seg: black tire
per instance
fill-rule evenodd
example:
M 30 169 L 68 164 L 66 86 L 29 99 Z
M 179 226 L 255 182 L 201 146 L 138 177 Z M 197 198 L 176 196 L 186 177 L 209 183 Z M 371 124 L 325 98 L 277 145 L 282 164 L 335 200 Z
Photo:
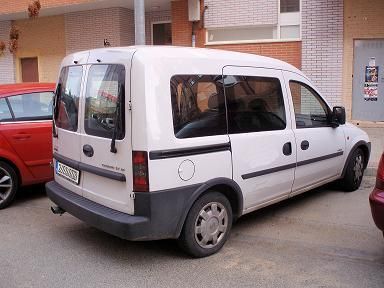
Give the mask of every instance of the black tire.
M 201 197 L 194 203 L 187 216 L 180 236 L 178 240 L 180 247 L 187 253 L 192 256 L 197 258 L 209 256 L 219 251 L 223 246 L 229 236 L 232 225 L 232 211 L 231 204 L 225 196 L 219 192 L 211 191 Z M 203 238 L 204 234 L 207 238 Z M 209 218 L 204 220 L 205 217 Z M 196 231 L 202 231 L 200 233 Z M 215 244 L 215 238 L 217 242 Z
M 364 164 L 365 159 L 363 151 L 359 148 L 358 148 L 352 152 L 352 156 L 347 164 L 346 172 L 344 177 L 340 182 L 340 187 L 346 192 L 351 192 L 356 190 L 359 188 L 362 181 L 364 170 Z
M 7 207 L 11 204 L 15 197 L 16 193 L 18 189 L 19 183 L 17 175 L 13 167 L 6 163 L 7 162 L 0 161 L 0 185 L 4 186 L 6 185 L 10 185 L 10 187 L 0 187 L 0 209 L 3 209 Z

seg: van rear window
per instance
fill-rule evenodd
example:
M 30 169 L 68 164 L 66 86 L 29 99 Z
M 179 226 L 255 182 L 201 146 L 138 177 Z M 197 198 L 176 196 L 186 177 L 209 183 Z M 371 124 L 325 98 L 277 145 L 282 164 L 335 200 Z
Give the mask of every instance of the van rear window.
M 176 75 L 171 78 L 171 94 L 173 117 L 174 131 L 176 138 L 187 138 L 227 134 L 227 130 L 225 104 L 223 88 L 221 75 Z
M 88 135 L 92 135 L 105 138 L 112 138 L 114 131 L 116 132 L 116 139 L 123 139 L 125 134 L 124 119 L 124 97 L 125 69 L 124 65 L 111 64 L 111 65 L 98 64 L 91 66 L 88 75 L 86 94 L 84 125 L 85 131 Z
M 82 74 L 83 70 L 82 66 L 70 66 L 68 67 L 64 67 L 61 71 L 59 80 L 58 85 L 61 89 L 57 93 L 55 102 L 57 102 L 55 105 L 55 113 L 54 117 L 56 126 L 59 128 L 71 131 L 77 131 L 78 125 L 78 115 L 79 99 L 80 95 Z

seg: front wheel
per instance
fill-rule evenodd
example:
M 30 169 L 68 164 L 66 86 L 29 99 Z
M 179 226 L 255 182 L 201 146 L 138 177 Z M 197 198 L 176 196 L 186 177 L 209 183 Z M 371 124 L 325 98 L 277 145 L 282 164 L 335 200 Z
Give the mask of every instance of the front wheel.
M 196 201 L 189 212 L 179 239 L 179 243 L 182 249 L 192 256 L 195 257 L 205 257 L 215 253 L 221 249 L 228 238 L 232 225 L 232 211 L 231 206 L 227 198 L 221 193 L 212 191 L 204 195 Z
M 14 169 L 8 164 L 4 162 L 0 161 L 0 209 L 6 208 L 6 207 L 10 205 L 14 198 L 16 194 L 18 187 L 18 178 Z
M 347 192 L 351 192 L 356 190 L 359 188 L 362 181 L 364 170 L 364 156 L 363 151 L 359 148 L 352 152 L 353 153 L 347 165 L 346 172 L 344 177 L 341 181 L 341 186 L 343 190 Z

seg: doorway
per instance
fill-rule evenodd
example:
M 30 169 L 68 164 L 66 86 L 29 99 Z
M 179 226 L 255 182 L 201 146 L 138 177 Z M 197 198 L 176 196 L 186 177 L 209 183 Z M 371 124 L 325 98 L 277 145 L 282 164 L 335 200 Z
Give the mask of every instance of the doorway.
M 384 39 L 374 39 L 370 40 L 354 40 L 354 55 L 353 78 L 352 113 L 352 119 L 355 120 L 378 121 L 384 121 Z
M 36 57 L 33 57 L 29 58 L 21 58 L 21 70 L 22 82 L 39 82 L 38 62 L 38 58 Z
M 156 23 L 152 23 L 152 44 L 155 45 L 172 45 L 172 27 L 171 22 L 154 22 Z

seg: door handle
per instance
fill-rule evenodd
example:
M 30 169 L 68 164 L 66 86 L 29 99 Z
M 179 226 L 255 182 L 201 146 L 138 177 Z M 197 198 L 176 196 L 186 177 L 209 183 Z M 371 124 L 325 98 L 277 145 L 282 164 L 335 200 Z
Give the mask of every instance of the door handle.
M 306 140 L 305 140 L 301 142 L 301 149 L 303 150 L 307 150 L 309 147 L 309 142 Z
M 287 156 L 291 155 L 292 153 L 292 146 L 291 142 L 288 142 L 284 144 L 283 147 L 283 154 Z
M 83 146 L 83 152 L 87 157 L 91 157 L 95 154 L 94 153 L 93 147 L 87 144 Z
M 23 133 L 17 133 L 19 134 L 12 135 L 12 138 L 16 140 L 25 140 L 31 138 L 31 134 Z

